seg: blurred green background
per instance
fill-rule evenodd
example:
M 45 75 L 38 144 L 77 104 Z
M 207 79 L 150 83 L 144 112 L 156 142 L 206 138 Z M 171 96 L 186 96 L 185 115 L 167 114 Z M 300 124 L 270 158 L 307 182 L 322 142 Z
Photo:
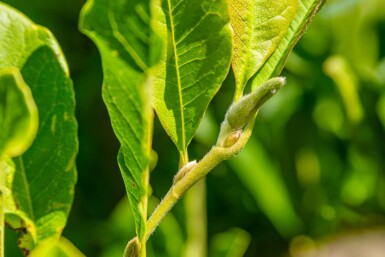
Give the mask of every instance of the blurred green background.
M 208 257 L 299 256 L 306 249 L 318 245 L 319 239 L 330 241 L 347 233 L 372 230 L 379 231 L 385 227 L 385 0 L 329 0 L 295 48 L 282 75 L 287 77 L 287 86 L 262 109 L 257 120 L 253 137 L 244 151 L 235 158 L 218 166 L 206 179 L 207 189 Z M 52 1 L 48 0 L 6 0 L 5 2 L 23 12 L 35 22 L 49 28 L 57 38 L 68 60 L 76 93 L 80 148 L 77 160 L 78 180 L 73 208 L 64 234 L 88 257 L 111 257 L 120 256 L 128 239 L 133 235 L 133 222 L 125 195 L 124 187 L 116 161 L 118 143 L 112 131 L 107 113 L 101 97 L 102 72 L 99 53 L 93 43 L 77 30 L 79 12 L 85 0 Z M 195 139 L 190 146 L 190 159 L 200 159 L 216 141 L 218 127 L 232 98 L 233 91 L 231 74 L 214 100 Z M 184 204 L 179 202 L 154 235 L 148 247 L 149 256 L 180 256 L 186 236 Z M 158 165 L 151 175 L 153 195 L 151 207 L 167 192 L 178 165 L 178 153 L 156 119 L 154 138 L 154 148 L 159 157 Z M 7 257 L 21 256 L 16 247 L 16 234 L 7 230 Z

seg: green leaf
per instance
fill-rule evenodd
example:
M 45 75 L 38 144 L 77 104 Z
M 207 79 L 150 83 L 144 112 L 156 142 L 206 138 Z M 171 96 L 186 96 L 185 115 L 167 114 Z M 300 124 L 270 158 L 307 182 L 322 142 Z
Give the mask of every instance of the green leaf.
M 183 157 L 185 157 L 188 144 L 193 138 L 208 105 L 220 87 L 228 72 L 231 58 L 231 45 L 232 41 L 226 2 L 222 0 L 199 0 L 195 1 L 177 0 L 158 1 L 157 18 L 156 28 L 162 38 L 167 39 L 167 47 L 163 49 L 159 71 L 154 78 L 154 107 L 163 126 L 177 147 Z
M 38 126 L 38 114 L 36 105 L 33 99 L 32 94 L 29 88 L 25 83 L 19 71 L 14 68 L 0 69 L 0 132 L 0 157 L 5 154 L 10 157 L 14 157 L 20 155 L 28 149 L 35 137 Z
M 149 173 L 149 161 L 151 149 L 153 114 L 151 106 L 151 88 L 150 67 L 157 62 L 160 50 L 160 41 L 151 28 L 151 9 L 150 1 L 140 0 L 120 0 L 116 1 L 102 0 L 87 1 L 80 18 L 80 29 L 95 42 L 101 54 L 104 74 L 103 89 L 103 98 L 106 104 L 114 131 L 121 144 L 118 160 L 130 202 L 133 210 L 137 235 L 141 241 L 144 234 L 147 215 L 147 193 Z
M 310 23 L 313 17 L 317 12 L 322 5 L 327 1 L 325 0 L 299 0 L 299 5 L 294 19 L 291 23 L 288 31 L 284 38 L 274 52 L 261 68 L 255 75 L 255 79 L 253 79 L 252 86 L 254 88 L 261 84 L 269 78 L 272 77 L 278 76 L 283 68 L 288 57 L 294 46 L 305 31 Z
M 24 80 L 31 90 L 39 112 L 39 127 L 36 138 L 30 148 L 21 156 L 14 159 L 15 173 L 9 172 L 6 178 L 6 186 L 9 190 L 5 207 L 7 223 L 13 228 L 22 230 L 19 245 L 27 254 L 37 243 L 52 237 L 58 238 L 64 228 L 73 199 L 76 178 L 75 159 L 78 147 L 77 136 L 77 126 L 74 114 L 75 110 L 74 92 L 64 57 L 55 39 L 49 31 L 33 23 L 23 15 L 7 5 L 0 3 L 0 68 L 9 67 L 14 67 L 20 70 Z
M 5 204 L 5 197 L 6 193 L 5 182 L 7 174 L 15 170 L 11 167 L 12 163 L 9 157 L 14 157 L 20 155 L 26 151 L 36 136 L 38 125 L 38 114 L 36 106 L 29 88 L 25 83 L 19 71 L 13 68 L 0 68 L 0 156 L 0 241 L 0 255 L 4 256 Z
M 227 0 L 229 4 L 231 23 L 233 29 L 234 35 L 232 66 L 236 82 L 236 89 L 235 96 L 237 100 L 241 96 L 245 86 L 249 80 L 261 67 L 276 49 L 288 31 L 289 26 L 295 15 L 298 5 L 298 0 L 277 1 L 265 0 Z
M 50 239 L 46 240 L 43 242 L 31 252 L 30 257 L 84 257 L 86 256 L 79 251 L 70 241 L 63 237 L 62 236 L 59 240 L 55 239 Z

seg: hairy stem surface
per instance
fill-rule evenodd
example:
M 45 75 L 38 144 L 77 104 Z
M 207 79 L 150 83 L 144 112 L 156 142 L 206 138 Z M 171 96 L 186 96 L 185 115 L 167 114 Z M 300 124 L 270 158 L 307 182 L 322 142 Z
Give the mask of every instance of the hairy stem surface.
M 150 217 L 147 222 L 145 237 L 144 238 L 148 239 L 164 217 L 184 194 L 184 193 L 221 162 L 232 157 L 243 149 L 247 142 L 251 134 L 254 123 L 254 118 L 244 130 L 239 139 L 235 144 L 228 148 L 215 146 L 204 156 L 200 162 L 199 162 L 179 180 L 175 182 L 161 202 Z

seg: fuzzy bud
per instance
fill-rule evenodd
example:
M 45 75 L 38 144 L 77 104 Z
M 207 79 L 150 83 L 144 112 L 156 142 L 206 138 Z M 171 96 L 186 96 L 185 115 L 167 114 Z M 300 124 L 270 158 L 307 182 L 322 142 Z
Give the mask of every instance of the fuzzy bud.
M 197 163 L 196 160 L 195 160 L 188 163 L 180 169 L 180 170 L 174 177 L 173 184 L 175 184 L 179 181 L 188 173 L 195 167 Z
M 218 146 L 225 147 L 229 147 L 235 144 L 241 133 L 243 129 L 255 116 L 260 107 L 268 100 L 284 85 L 286 81 L 284 77 L 277 77 L 269 80 L 265 82 L 254 90 L 253 92 L 244 96 L 238 101 L 232 104 L 227 112 L 225 116 L 225 120 L 223 121 L 217 143 Z
M 129 242 L 126 247 L 124 254 L 124 257 L 138 257 L 139 255 L 140 245 L 139 241 L 137 237 L 136 237 L 129 241 Z

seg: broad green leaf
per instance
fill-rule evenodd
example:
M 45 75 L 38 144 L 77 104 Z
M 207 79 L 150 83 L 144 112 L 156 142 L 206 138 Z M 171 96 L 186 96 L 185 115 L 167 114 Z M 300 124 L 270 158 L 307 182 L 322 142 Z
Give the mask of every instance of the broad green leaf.
M 59 240 L 57 239 L 50 239 L 46 240 L 43 242 L 31 252 L 30 257 L 84 257 L 86 256 L 79 251 L 70 241 L 63 237 L 62 236 Z
M 277 1 L 265 0 L 227 0 L 229 5 L 231 25 L 233 29 L 234 37 L 232 65 L 236 82 L 236 90 L 235 94 L 237 99 L 241 96 L 245 86 L 249 80 L 261 67 L 276 49 L 288 31 L 289 26 L 295 15 L 298 5 L 298 0 Z
M 118 160 L 130 202 L 133 210 L 137 234 L 141 240 L 145 231 L 145 225 L 147 217 L 147 194 L 149 171 L 149 158 L 151 151 L 151 140 L 153 116 L 151 105 L 151 89 L 150 68 L 157 60 L 160 50 L 159 41 L 151 29 L 150 0 L 120 0 L 116 1 L 102 0 L 89 0 L 83 9 L 80 20 L 80 29 L 95 42 L 101 54 L 104 74 L 103 89 L 103 97 L 109 113 L 114 131 L 121 144 Z
M 25 82 L 30 88 L 38 109 L 39 117 L 39 127 L 36 138 L 30 148 L 21 156 L 14 159 L 15 171 L 7 174 L 6 185 L 9 193 L 5 207 L 7 223 L 13 228 L 22 230 L 18 246 L 27 253 L 39 242 L 52 237 L 59 238 L 66 223 L 67 217 L 72 203 L 76 178 L 75 159 L 78 147 L 77 136 L 77 126 L 74 114 L 75 110 L 74 94 L 65 59 L 55 39 L 49 31 L 33 23 L 26 17 L 7 5 L 0 3 L 0 68 L 11 67 L 19 69 Z
M 11 161 L 8 157 L 14 157 L 20 155 L 28 149 L 36 135 L 38 124 L 38 114 L 36 106 L 29 88 L 25 83 L 20 73 L 17 69 L 9 68 L 0 69 L 0 241 L 0 254 L 4 254 L 5 214 L 5 195 L 7 190 L 5 187 L 5 182 L 7 174 L 14 171 L 11 167 Z
M 253 79 L 252 86 L 254 88 L 260 85 L 270 77 L 278 76 L 285 64 L 287 58 L 294 46 L 305 31 L 310 23 L 313 17 L 319 9 L 327 0 L 299 0 L 299 3 L 297 11 L 293 21 L 291 23 L 288 31 L 284 38 L 274 52 L 255 75 L 255 78 Z
M 228 72 L 231 58 L 231 47 L 232 39 L 227 8 L 225 0 L 199 0 L 195 1 L 177 0 L 158 1 L 156 30 L 167 42 L 167 46 L 163 50 L 161 57 L 160 69 L 154 78 L 154 107 L 163 126 L 177 147 L 184 158 L 188 144 L 193 138 L 208 105 L 220 87 Z
M 29 256 L 32 257 L 85 257 L 85 255 L 80 252 L 72 243 L 62 236 L 60 239 L 48 239 L 39 244 L 31 253 Z
M 38 115 L 37 108 L 29 88 L 25 83 L 19 71 L 14 68 L 5 68 L 0 70 L 0 150 L 0 160 L 2 155 L 6 155 L 12 157 L 20 155 L 28 149 L 35 137 L 38 126 Z

